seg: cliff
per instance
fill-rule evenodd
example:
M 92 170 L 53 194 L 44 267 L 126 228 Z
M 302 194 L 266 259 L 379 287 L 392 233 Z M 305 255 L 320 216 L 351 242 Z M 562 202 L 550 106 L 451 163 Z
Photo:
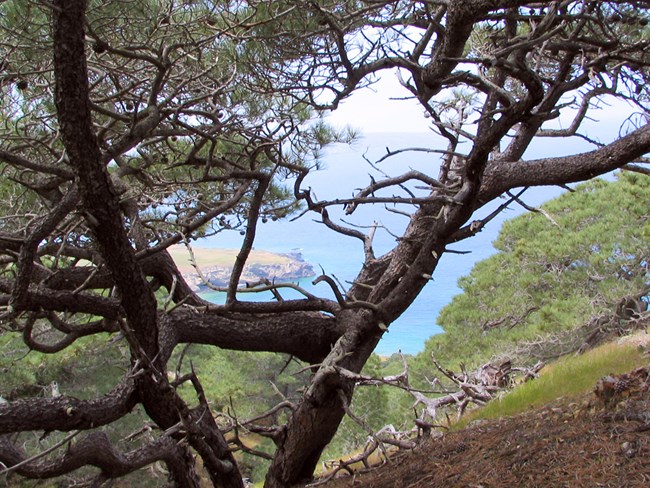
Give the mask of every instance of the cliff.
M 263 279 L 267 279 L 278 282 L 285 282 L 315 276 L 314 268 L 308 263 L 304 261 L 300 253 L 277 254 L 266 251 L 252 250 L 240 281 L 241 284 L 258 282 Z M 228 249 L 193 248 L 194 258 L 203 275 L 212 285 L 222 287 L 227 286 L 234 263 L 239 250 Z M 195 290 L 199 290 L 205 287 L 190 259 L 189 254 L 184 246 L 173 246 L 170 250 L 171 255 L 189 285 Z

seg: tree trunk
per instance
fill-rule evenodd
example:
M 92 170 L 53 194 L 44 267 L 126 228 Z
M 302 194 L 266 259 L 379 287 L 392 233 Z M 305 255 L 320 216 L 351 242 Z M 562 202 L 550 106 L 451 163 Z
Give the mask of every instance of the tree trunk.
M 266 476 L 265 487 L 272 488 L 286 488 L 300 484 L 304 484 L 310 481 L 322 452 L 331 440 L 344 416 L 344 411 L 337 395 L 332 392 L 323 402 L 318 404 L 306 401 L 302 402 L 298 409 L 293 415 L 270 468 Z M 346 395 L 351 396 L 352 388 L 348 386 Z
M 350 402 L 354 388 L 354 382 L 341 377 L 335 369 L 339 367 L 355 372 L 360 372 L 382 335 L 382 331 L 377 327 L 378 321 L 370 311 L 362 309 L 343 311 L 339 317 L 341 324 L 348 332 L 340 338 L 315 375 L 298 408 L 293 414 L 287 425 L 265 480 L 265 488 L 284 488 L 300 485 L 310 481 L 322 453 L 336 433 L 345 413 L 340 394 Z

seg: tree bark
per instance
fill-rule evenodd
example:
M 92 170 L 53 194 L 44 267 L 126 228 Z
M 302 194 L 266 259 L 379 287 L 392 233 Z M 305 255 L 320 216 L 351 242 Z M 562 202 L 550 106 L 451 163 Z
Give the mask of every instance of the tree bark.
M 562 157 L 547 158 L 525 161 L 505 161 L 497 159 L 490 162 L 486 169 L 478 199 L 481 205 L 494 199 L 508 190 L 519 187 L 567 184 L 586 180 L 607 173 L 641 157 L 650 152 L 650 124 L 646 124 L 615 141 L 601 148 L 584 153 Z
M 0 434 L 34 430 L 61 431 L 68 431 L 78 429 L 89 429 L 108 424 L 120 418 L 132 410 L 138 401 L 138 397 L 135 389 L 134 381 L 127 377 L 112 390 L 100 398 L 85 401 L 70 397 L 63 396 L 56 398 L 36 398 L 0 403 Z
M 337 342 L 314 376 L 298 408 L 292 415 L 281 437 L 277 442 L 278 447 L 265 481 L 265 487 L 276 488 L 286 488 L 303 484 L 311 480 L 314 470 L 323 451 L 335 434 L 345 413 L 341 393 L 350 402 L 354 388 L 354 382 L 338 374 L 335 368 L 340 367 L 356 372 L 360 371 L 381 337 L 381 330 L 377 328 L 377 321 L 368 310 L 346 310 L 339 315 L 339 321 L 347 331 Z

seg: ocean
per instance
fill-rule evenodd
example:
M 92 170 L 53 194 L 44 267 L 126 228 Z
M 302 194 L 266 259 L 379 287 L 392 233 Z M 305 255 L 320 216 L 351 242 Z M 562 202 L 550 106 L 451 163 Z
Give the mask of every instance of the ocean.
M 306 179 L 303 187 L 311 187 L 313 193 L 320 199 L 346 198 L 353 195 L 356 189 L 366 186 L 372 177 L 379 181 L 382 172 L 393 175 L 409 169 L 416 169 L 437 176 L 438 156 L 424 151 L 408 152 L 386 160 L 373 167 L 365 160 L 375 161 L 390 151 L 406 147 L 440 149 L 445 147 L 440 140 L 427 133 L 404 134 L 400 133 L 381 134 L 376 133 L 367 135 L 350 146 L 341 144 L 334 145 L 325 152 L 322 161 L 323 170 L 315 172 Z M 492 243 L 497 236 L 503 222 L 524 212 L 523 208 L 517 204 L 512 204 L 476 236 L 456 244 L 453 248 L 466 254 L 445 253 L 432 278 L 409 309 L 393 323 L 375 350 L 379 355 L 390 355 L 399 351 L 408 354 L 415 354 L 423 350 L 425 341 L 433 335 L 444 331 L 436 321 L 439 311 L 460 291 L 457 285 L 458 278 L 468 274 L 475 263 L 495 253 Z M 360 240 L 333 232 L 317 221 L 318 216 L 307 214 L 294 221 L 269 221 L 258 226 L 255 248 L 278 253 L 300 252 L 304 260 L 313 265 L 318 274 L 321 269 L 327 274 L 334 276 L 345 288 L 356 275 L 363 261 L 363 247 Z M 351 216 L 342 216 L 342 205 L 330 212 L 332 217 L 343 217 L 348 224 L 364 231 L 376 221 L 380 226 L 374 240 L 375 254 L 380 255 L 392 248 L 408 220 L 405 216 L 388 211 L 378 204 L 373 208 L 361 208 Z M 225 231 L 196 243 L 197 247 L 238 248 L 242 240 L 238 231 Z M 538 187 L 527 191 L 522 198 L 528 205 L 536 206 L 559 195 L 563 191 L 556 187 Z M 329 287 L 324 283 L 314 286 L 308 278 L 299 284 L 312 293 L 332 297 Z M 239 294 L 242 300 L 271 300 L 270 294 Z M 480 218 L 505 201 L 498 200 L 491 205 L 479 210 L 473 218 Z M 202 296 L 217 303 L 223 301 L 223 294 L 208 292 Z M 550 157 L 549 148 L 540 147 L 536 152 Z M 282 293 L 287 298 L 295 298 L 296 293 Z

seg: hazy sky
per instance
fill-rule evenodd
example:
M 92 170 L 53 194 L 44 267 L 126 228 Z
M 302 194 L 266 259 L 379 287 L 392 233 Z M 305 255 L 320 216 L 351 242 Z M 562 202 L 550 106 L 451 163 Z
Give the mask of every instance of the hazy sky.
M 369 88 L 359 90 L 340 104 L 338 109 L 328 115 L 327 120 L 336 127 L 344 127 L 348 125 L 365 133 L 430 133 L 430 121 L 424 117 L 424 111 L 414 99 L 396 99 L 410 96 L 409 92 L 402 87 L 394 73 L 385 73 L 381 79 Z M 618 137 L 621 125 L 630 130 L 629 124 L 625 127 L 625 121 L 635 110 L 628 102 L 611 100 L 600 102 L 600 109 L 590 111 L 591 120 L 585 121 L 584 132 L 591 137 L 607 143 Z M 565 110 L 561 118 L 551 123 L 555 128 L 570 126 L 573 116 L 570 110 Z
M 365 133 L 390 132 L 428 132 L 429 125 L 424 116 L 424 111 L 416 100 L 391 100 L 391 97 L 406 97 L 411 94 L 402 87 L 394 74 L 386 74 L 377 83 L 366 89 L 360 90 L 341 103 L 338 109 L 331 113 L 327 118 L 329 122 L 336 126 L 341 127 L 348 125 L 361 130 Z

